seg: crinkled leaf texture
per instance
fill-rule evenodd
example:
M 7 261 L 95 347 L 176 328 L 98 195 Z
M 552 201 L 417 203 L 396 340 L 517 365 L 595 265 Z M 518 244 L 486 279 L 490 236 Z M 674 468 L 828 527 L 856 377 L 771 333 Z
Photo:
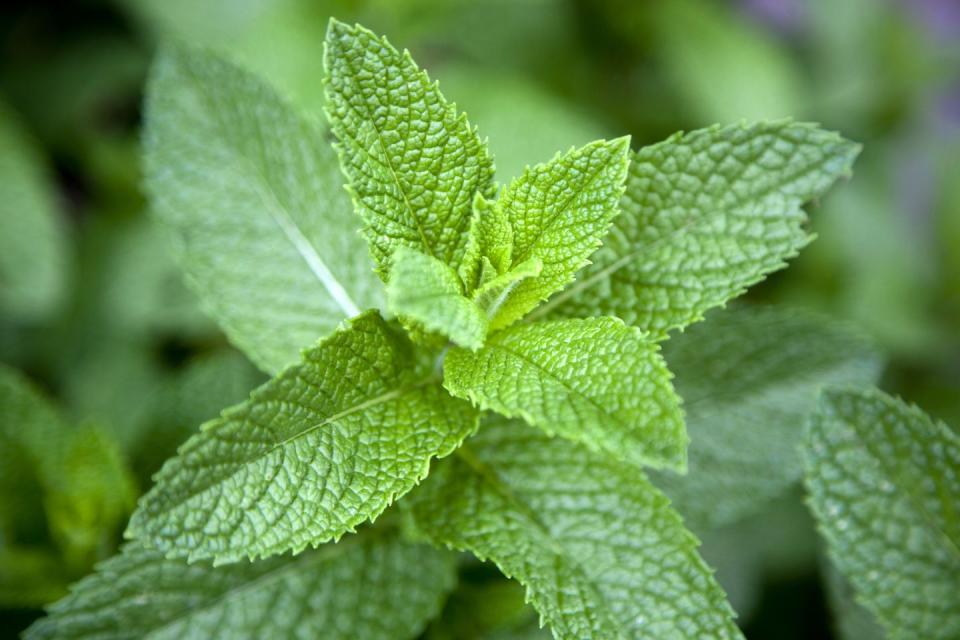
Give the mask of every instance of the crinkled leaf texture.
M 640 149 L 632 157 L 622 209 L 601 249 L 592 258 L 593 264 L 577 276 L 577 282 L 536 311 L 537 317 L 552 312 L 566 316 L 613 315 L 663 338 L 672 329 L 681 328 L 700 319 L 705 311 L 736 296 L 769 273 L 781 268 L 809 241 L 802 204 L 821 195 L 840 177 L 847 176 L 860 146 L 810 124 L 785 121 L 747 125 L 718 126 L 675 135 L 661 143 Z
M 414 62 L 408 52 L 399 53 L 389 42 L 358 25 L 352 27 L 332 19 L 328 29 L 325 51 L 327 110 L 331 127 L 337 138 L 341 163 L 357 208 L 368 226 L 364 229 L 380 274 L 387 277 L 392 253 L 400 246 L 409 246 L 457 268 L 464 255 L 475 193 L 491 195 L 494 167 L 488 150 L 464 115 L 458 114 L 455 105 L 447 102 L 436 85 Z
M 879 377 L 882 360 L 871 343 L 847 327 L 811 313 L 775 307 L 739 306 L 710 314 L 708 321 L 664 342 L 664 357 L 676 377 L 674 384 L 683 401 L 690 440 L 687 476 L 654 472 L 650 479 L 667 494 L 689 525 L 698 533 L 731 523 L 758 511 L 801 479 L 803 471 L 799 451 L 807 418 L 815 410 L 819 391 L 825 385 L 870 385 Z
M 634 464 L 685 469 L 687 439 L 679 400 L 670 382 L 671 375 L 659 353 L 659 347 L 636 328 L 627 326 L 614 317 L 524 323 L 493 334 L 484 348 L 472 353 L 463 349 L 453 349 L 447 354 L 444 365 L 444 385 L 451 393 L 509 417 L 520 417 L 551 434 L 558 434 Z
M 152 209 L 173 238 L 176 256 L 189 284 L 232 341 L 266 371 L 273 373 L 298 360 L 300 351 L 331 331 L 345 318 L 380 304 L 382 286 L 374 275 L 349 198 L 343 188 L 336 155 L 317 125 L 299 114 L 260 79 L 212 55 L 196 49 L 167 46 L 157 58 L 148 84 L 145 132 L 145 173 Z
M 159 472 L 156 486 L 143 498 L 130 523 L 127 535 L 174 556 L 225 562 L 298 550 L 338 538 L 364 521 L 375 518 L 398 497 L 406 493 L 427 474 L 431 457 L 448 455 L 477 425 L 476 413 L 468 403 L 449 397 L 429 370 L 417 365 L 410 341 L 389 327 L 376 312 L 366 312 L 303 354 L 303 360 L 253 392 L 247 402 L 225 411 L 221 417 L 204 425 Z
M 55 187 L 44 166 L 39 152 L 13 112 L 4 104 L 0 102 L 0 307 L 5 313 L 28 319 L 35 319 L 53 311 L 64 291 L 67 256 L 66 235 L 57 210 Z
M 507 326 L 530 311 L 541 302 L 570 283 L 600 245 L 618 212 L 629 161 L 629 136 L 609 141 L 600 140 L 558 155 L 548 162 L 529 168 L 505 188 L 497 203 L 512 230 L 511 264 L 516 266 L 532 258 L 540 259 L 543 268 L 538 276 L 520 281 L 491 323 L 494 329 Z
M 723 592 L 696 551 L 697 541 L 683 526 L 679 515 L 670 507 L 667 499 L 635 468 L 561 439 L 551 438 L 516 421 L 493 418 L 452 457 L 443 463 L 410 499 L 415 523 L 428 538 L 494 561 L 503 572 L 525 584 L 529 599 L 558 638 L 685 640 L 692 638 L 741 638 Z
M 337 544 L 292 556 L 214 568 L 206 563 L 189 564 L 180 559 L 165 559 L 162 553 L 132 543 L 122 553 L 102 564 L 95 573 L 72 587 L 70 595 L 52 606 L 47 617 L 29 629 L 25 639 L 173 639 L 226 637 L 233 638 L 312 638 L 386 640 L 414 638 L 437 612 L 456 579 L 451 554 L 422 545 L 408 543 L 384 532 L 366 532 Z
M 853 586 L 858 598 L 876 617 L 893 639 L 946 639 L 960 637 L 960 438 L 943 423 L 935 422 L 917 408 L 872 389 L 865 391 L 827 390 L 811 423 L 805 449 L 808 502 L 828 543 L 831 558 Z
M 463 295 L 463 286 L 456 271 L 442 261 L 402 245 L 394 254 L 390 278 L 387 289 L 388 304 L 393 312 L 420 322 L 426 329 L 437 332 L 447 337 L 455 343 L 473 349 L 480 348 L 486 336 L 488 324 L 487 316 L 474 302 Z

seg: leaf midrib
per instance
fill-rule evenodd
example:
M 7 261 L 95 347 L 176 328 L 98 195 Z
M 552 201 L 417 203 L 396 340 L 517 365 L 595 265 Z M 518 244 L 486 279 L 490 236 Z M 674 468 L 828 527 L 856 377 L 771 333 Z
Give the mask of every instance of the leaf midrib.
M 266 208 L 269 215 L 332 299 L 349 318 L 360 314 L 360 309 L 352 299 L 343 285 L 332 272 L 311 242 L 300 230 L 286 209 L 280 202 L 262 171 L 257 168 L 254 162 L 243 153 L 225 132 L 230 132 L 230 128 L 206 91 L 206 86 L 187 65 L 178 64 L 178 68 L 192 80 L 196 94 L 200 96 L 220 131 L 220 137 L 233 152 L 231 156 L 240 174 L 248 173 L 254 176 L 254 187 Z M 272 96 L 288 109 L 293 109 L 279 96 Z M 263 144 L 259 127 L 254 127 L 262 149 Z M 301 120 L 297 114 L 293 114 L 294 119 Z

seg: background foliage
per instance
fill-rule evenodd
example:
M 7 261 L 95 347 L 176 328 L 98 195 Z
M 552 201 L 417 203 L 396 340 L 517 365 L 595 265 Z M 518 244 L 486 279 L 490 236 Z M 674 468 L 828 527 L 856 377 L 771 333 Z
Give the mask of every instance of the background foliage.
M 658 141 L 675 131 L 713 124 L 786 116 L 819 122 L 865 144 L 853 181 L 832 192 L 812 213 L 819 239 L 790 266 L 750 292 L 754 301 L 806 308 L 846 320 L 870 336 L 887 358 L 880 385 L 955 426 L 960 424 L 960 132 L 960 10 L 952 0 L 762 0 L 639 2 L 624 0 L 355 1 L 271 0 L 79 0 L 65 3 L 7 3 L 0 18 L 0 361 L 24 372 L 29 381 L 5 371 L 0 386 L 25 384 L 53 399 L 63 415 L 49 416 L 48 427 L 71 431 L 60 468 L 73 470 L 83 491 L 57 493 L 59 508 L 21 519 L 16 531 L 0 533 L 0 630 L 16 633 L 40 614 L 39 609 L 114 550 L 133 501 L 162 462 L 197 425 L 245 396 L 264 376 L 228 344 L 183 285 L 165 242 L 146 216 L 140 166 L 140 123 L 144 78 L 157 43 L 168 37 L 214 48 L 259 72 L 310 113 L 322 115 L 322 40 L 329 16 L 362 23 L 406 45 L 488 138 L 501 175 L 519 175 L 524 165 L 596 138 L 632 134 L 634 147 Z M 742 518 L 737 504 L 724 505 L 724 522 L 698 521 L 695 497 L 663 485 L 705 543 L 704 556 L 716 567 L 749 638 L 827 638 L 846 628 L 849 637 L 869 638 L 872 621 L 852 606 L 845 586 L 822 557 L 809 515 L 801 503 L 797 473 L 784 472 L 782 492 L 763 511 Z M 460 584 L 427 638 L 508 637 L 533 623 L 520 591 L 486 565 L 468 562 L 460 568 Z M 668 344 L 666 352 L 684 396 L 684 351 Z M 813 365 L 832 373 L 827 350 Z M 803 319 L 784 330 L 803 339 Z M 124 488 L 97 502 L 103 486 Z M 12 214 L 23 209 L 44 212 L 33 218 Z M 696 412 L 690 412 L 690 434 L 696 438 Z M 40 507 L 28 498 L 19 514 Z M 690 331 L 693 342 L 712 324 Z

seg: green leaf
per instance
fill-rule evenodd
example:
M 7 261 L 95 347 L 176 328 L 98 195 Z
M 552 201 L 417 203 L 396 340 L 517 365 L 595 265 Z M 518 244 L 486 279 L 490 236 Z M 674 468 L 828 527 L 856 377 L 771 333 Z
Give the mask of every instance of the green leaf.
M 468 404 L 449 397 L 425 367 L 417 365 L 411 343 L 388 326 L 376 312 L 366 312 L 303 354 L 303 360 L 253 392 L 248 401 L 225 411 L 219 419 L 209 422 L 181 448 L 179 456 L 168 461 L 156 478 L 157 484 L 142 500 L 130 523 L 127 535 L 174 556 L 227 562 L 301 549 L 335 539 L 361 523 L 374 518 L 428 474 L 430 458 L 449 454 L 476 426 L 476 414 Z
M 798 453 L 806 420 L 815 409 L 819 390 L 823 385 L 866 385 L 875 382 L 881 370 L 881 359 L 869 341 L 849 329 L 814 314 L 773 307 L 738 307 L 712 314 L 708 321 L 664 342 L 664 357 L 676 377 L 674 384 L 683 401 L 690 440 L 687 474 L 682 477 L 669 473 L 651 473 L 651 480 L 668 495 L 687 523 L 698 533 L 738 520 L 765 507 L 770 500 L 782 494 L 802 477 L 802 461 Z
M 387 290 L 388 304 L 394 313 L 414 319 L 429 330 L 439 332 L 457 344 L 473 349 L 482 346 L 488 327 L 487 317 L 475 303 L 463 295 L 462 284 L 456 272 L 441 260 L 401 245 L 394 254 Z
M 450 555 L 426 546 L 402 542 L 394 536 L 362 534 L 343 542 L 293 556 L 214 568 L 207 564 L 165 559 L 162 553 L 129 544 L 122 553 L 101 565 L 96 573 L 73 586 L 69 596 L 50 607 L 50 616 L 34 624 L 25 635 L 28 640 L 101 638 L 138 639 L 235 637 L 262 638 L 319 637 L 334 639 L 377 639 L 414 638 L 438 611 L 445 595 L 454 585 L 455 574 Z
M 206 310 L 221 324 L 230 339 L 266 371 L 275 372 L 298 359 L 299 352 L 336 327 L 341 320 L 380 303 L 379 283 L 371 271 L 348 196 L 342 188 L 336 156 L 316 124 L 304 118 L 255 76 L 202 51 L 180 47 L 163 49 L 154 66 L 148 87 L 145 139 L 145 175 L 154 212 L 172 234 L 177 259 Z
M 418 68 L 407 51 L 400 53 L 385 40 L 360 26 L 349 26 L 332 19 L 327 32 L 325 58 L 328 117 L 337 139 L 341 162 L 357 207 L 367 225 L 365 231 L 380 274 L 387 277 L 391 255 L 399 246 L 409 246 L 457 268 L 464 254 L 471 218 L 471 207 L 476 193 L 492 195 L 493 164 L 486 147 L 468 121 L 443 97 L 436 84 Z
M 472 292 L 483 283 L 483 259 L 486 258 L 494 273 L 503 274 L 510 270 L 513 244 L 513 234 L 510 224 L 500 203 L 488 201 L 479 192 L 474 198 L 472 218 L 464 257 L 458 272 L 468 292 Z
M 503 305 L 509 300 L 513 291 L 519 284 L 527 279 L 539 276 L 543 269 L 542 259 L 535 256 L 513 267 L 501 275 L 494 275 L 490 273 L 489 277 L 481 277 L 481 286 L 473 293 L 473 300 L 486 314 L 490 318 L 495 318 Z M 484 275 L 494 267 L 484 270 Z
M 618 203 L 622 195 L 628 167 L 629 136 L 609 141 L 597 141 L 557 156 L 548 162 L 529 168 L 505 189 L 498 202 L 511 226 L 513 239 L 512 264 L 517 265 L 535 257 L 542 261 L 542 273 L 537 277 L 526 280 L 517 286 L 492 323 L 494 329 L 507 326 L 527 313 L 552 294 L 570 283 L 578 270 L 588 263 L 588 258 L 600 245 L 612 221 L 619 212 Z
M 5 544 L 0 540 L 0 608 L 7 609 L 38 608 L 63 596 L 66 592 L 69 579 L 65 572 L 62 560 L 52 548 Z
M 558 434 L 637 465 L 667 466 L 677 469 L 685 468 L 687 439 L 678 399 L 670 383 L 671 376 L 659 354 L 659 348 L 641 332 L 614 318 L 575 319 L 516 325 L 491 336 L 486 346 L 474 353 L 459 348 L 449 351 L 444 362 L 444 386 L 453 394 L 510 417 L 519 417 L 551 434 Z
M 741 638 L 723 593 L 696 552 L 697 542 L 665 498 L 634 468 L 560 439 L 552 439 L 517 422 L 496 419 L 485 423 L 479 434 L 436 470 L 411 499 L 415 523 L 434 543 L 443 543 L 494 561 L 506 575 L 516 577 L 527 589 L 527 596 L 558 639 L 605 638 L 657 639 Z
M 50 313 L 61 299 L 65 283 L 67 250 L 65 233 L 57 208 L 55 188 L 38 151 L 15 115 L 6 105 L 0 103 L 0 309 L 9 314 L 15 314 L 26 319 L 34 319 Z
M 0 365 L 0 543 L 6 531 L 15 533 L 21 520 L 28 521 L 41 506 L 50 536 L 63 554 L 62 562 L 68 571 L 85 572 L 112 543 L 119 527 L 131 511 L 136 494 L 135 484 L 116 443 L 104 431 L 89 425 L 77 427 L 66 422 L 53 404 L 18 372 Z
M 941 422 L 935 422 L 917 408 L 872 389 L 863 392 L 832 390 L 823 393 L 818 411 L 811 422 L 804 450 L 809 504 L 828 543 L 831 559 L 852 585 L 860 602 L 876 616 L 891 638 L 945 639 L 960 636 L 960 437 Z
M 704 312 L 734 297 L 782 266 L 812 239 L 803 228 L 807 218 L 800 205 L 823 194 L 840 177 L 848 176 L 860 146 L 812 125 L 785 121 L 750 125 L 717 126 L 674 136 L 661 143 L 643 148 L 633 155 L 621 214 L 590 267 L 579 274 L 575 284 L 535 311 L 534 318 L 553 312 L 562 316 L 614 315 L 663 339 L 669 331 L 700 320 Z

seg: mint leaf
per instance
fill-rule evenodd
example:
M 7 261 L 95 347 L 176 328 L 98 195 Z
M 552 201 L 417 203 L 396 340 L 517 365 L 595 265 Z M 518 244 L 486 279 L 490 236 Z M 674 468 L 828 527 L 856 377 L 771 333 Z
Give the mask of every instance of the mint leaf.
M 377 639 L 414 638 L 437 612 L 446 593 L 454 586 L 455 574 L 450 555 L 430 547 L 402 542 L 394 536 L 378 533 L 357 536 L 348 541 L 292 556 L 219 567 L 164 558 L 161 552 L 129 544 L 122 553 L 98 567 L 98 571 L 72 587 L 70 595 L 50 607 L 50 616 L 35 623 L 24 636 L 29 640 L 98 638 L 137 639 L 236 637 L 286 638 L 291 637 L 321 637 L 335 639 Z
M 493 163 L 485 146 L 465 117 L 444 99 L 436 84 L 413 61 L 408 52 L 400 53 L 384 39 L 357 25 L 352 27 L 332 19 L 327 32 L 325 56 L 327 107 L 332 130 L 338 139 L 341 163 L 357 207 L 367 225 L 365 231 L 381 277 L 389 275 L 390 258 L 398 246 L 408 246 L 457 268 L 463 256 L 471 220 L 471 207 L 476 193 L 492 195 Z
M 200 50 L 170 46 L 161 52 L 154 66 L 148 86 L 144 158 L 146 183 L 154 212 L 172 234 L 177 259 L 206 310 L 219 321 L 232 342 L 270 373 L 298 360 L 299 351 L 334 329 L 341 320 L 380 303 L 379 285 L 366 256 L 348 196 L 342 188 L 335 154 L 316 125 L 297 113 L 269 87 L 249 73 Z
M 57 208 L 55 188 L 38 150 L 12 110 L 0 102 L 0 307 L 5 313 L 32 320 L 54 311 L 64 292 L 67 251 L 66 235 Z
M 7 609 L 18 609 L 39 608 L 48 603 L 65 595 L 69 579 L 65 574 L 62 560 L 54 550 L 46 547 L 18 545 L 0 542 L 0 607 Z
M 492 269 L 489 273 L 504 274 L 510 270 L 513 244 L 513 234 L 512 229 L 500 203 L 488 201 L 479 192 L 474 199 L 472 216 L 468 239 L 463 260 L 458 270 L 460 276 L 468 292 L 472 292 L 484 283 L 484 258 Z
M 411 498 L 413 516 L 419 529 L 432 540 L 494 561 L 503 572 L 525 584 L 528 598 L 558 638 L 633 638 L 638 639 L 741 638 L 723 593 L 696 552 L 697 540 L 686 530 L 666 499 L 634 468 L 565 441 L 550 438 L 519 423 L 497 418 L 484 424 L 478 435 L 442 464 Z
M 806 420 L 815 409 L 819 390 L 825 385 L 866 385 L 875 382 L 881 370 L 881 359 L 870 342 L 849 329 L 814 314 L 773 307 L 740 307 L 713 313 L 706 322 L 664 342 L 664 356 L 676 377 L 674 384 L 683 401 L 690 441 L 687 476 L 653 472 L 650 479 L 667 494 L 693 530 L 699 532 L 733 522 L 760 510 L 802 478 L 802 462 L 798 453 Z
M 394 254 L 387 290 L 388 303 L 394 313 L 414 319 L 429 330 L 441 333 L 457 344 L 474 349 L 482 346 L 488 327 L 487 317 L 475 303 L 463 295 L 462 284 L 457 274 L 451 267 L 437 259 L 401 245 Z
M 543 263 L 539 257 L 534 256 L 515 266 L 500 275 L 495 275 L 495 267 L 484 257 L 484 267 L 481 278 L 481 286 L 473 293 L 473 300 L 486 314 L 490 318 L 495 318 L 503 305 L 509 300 L 513 291 L 519 284 L 527 279 L 539 276 L 543 269 Z
M 891 638 L 953 638 L 960 635 L 960 437 L 941 422 L 935 422 L 917 408 L 873 389 L 861 392 L 832 390 L 823 393 L 818 411 L 811 422 L 804 449 L 809 504 L 828 543 L 830 555 L 839 571 L 849 579 L 860 601 L 886 629 Z
M 551 434 L 558 434 L 638 465 L 667 466 L 677 469 L 685 468 L 687 440 L 678 399 L 670 383 L 670 375 L 655 345 L 640 330 L 626 326 L 614 317 L 521 324 L 491 335 L 486 346 L 474 353 L 456 348 L 447 353 L 444 365 L 444 386 L 453 394 L 510 417 L 519 417 Z
M 431 457 L 448 455 L 476 426 L 476 415 L 467 404 L 449 397 L 432 377 L 418 366 L 410 342 L 395 332 L 374 312 L 366 312 L 303 354 L 303 360 L 253 392 L 248 401 L 225 411 L 219 419 L 209 422 L 181 448 L 179 456 L 168 461 L 156 477 L 157 484 L 143 499 L 129 526 L 128 535 L 174 556 L 225 562 L 305 549 L 339 537 L 361 523 L 374 518 L 427 474 Z
M 629 136 L 610 141 L 597 141 L 556 156 L 551 161 L 531 167 L 507 186 L 497 202 L 511 226 L 513 243 L 511 255 L 513 266 L 537 257 L 542 263 L 542 271 L 539 276 L 519 283 L 492 323 L 494 329 L 507 326 L 527 313 L 552 294 L 569 284 L 578 270 L 588 263 L 588 258 L 600 245 L 612 221 L 619 212 L 618 203 L 622 195 L 628 166 Z
M 800 205 L 823 194 L 838 178 L 847 176 L 860 146 L 812 125 L 784 121 L 750 125 L 718 126 L 673 136 L 663 142 L 640 149 L 632 158 L 622 210 L 602 248 L 593 256 L 593 264 L 578 275 L 576 283 L 536 311 L 535 318 L 551 312 L 565 316 L 614 315 L 659 337 L 701 319 L 704 312 L 736 296 L 782 266 L 812 239 L 803 228 L 807 218 Z
M 0 545 L 6 536 L 15 537 L 16 525 L 28 522 L 40 508 L 51 538 L 61 552 L 60 564 L 68 571 L 85 572 L 114 537 L 132 509 L 136 494 L 134 482 L 116 443 L 103 431 L 89 424 L 78 427 L 67 422 L 53 404 L 23 376 L 14 370 L 0 365 Z

